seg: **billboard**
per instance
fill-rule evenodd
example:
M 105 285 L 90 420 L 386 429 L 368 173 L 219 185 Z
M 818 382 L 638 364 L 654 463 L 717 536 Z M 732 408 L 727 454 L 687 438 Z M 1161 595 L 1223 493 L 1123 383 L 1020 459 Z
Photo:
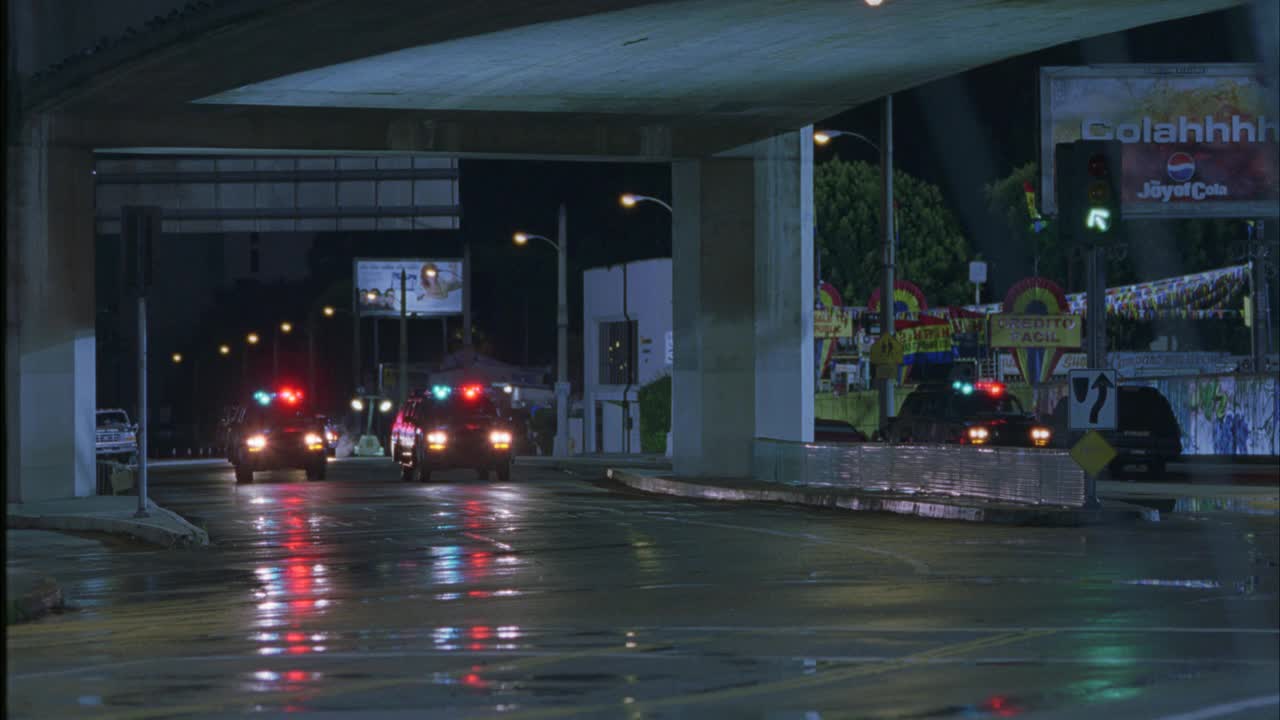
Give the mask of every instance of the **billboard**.
M 461 314 L 463 306 L 463 263 L 461 259 L 355 259 L 354 264 L 357 310 L 361 316 L 399 316 L 400 304 L 401 272 L 406 274 L 406 312 L 410 315 L 422 315 L 435 316 Z
M 1253 65 L 1220 64 L 1212 65 L 1110 65 L 1042 68 L 1040 76 L 1041 177 L 1044 213 L 1055 214 L 1054 145 L 1079 140 L 1120 140 L 1125 168 L 1120 183 L 1124 214 L 1128 218 L 1274 217 L 1280 214 L 1280 175 L 1276 160 L 1280 139 L 1280 118 L 1266 116 L 1265 90 Z

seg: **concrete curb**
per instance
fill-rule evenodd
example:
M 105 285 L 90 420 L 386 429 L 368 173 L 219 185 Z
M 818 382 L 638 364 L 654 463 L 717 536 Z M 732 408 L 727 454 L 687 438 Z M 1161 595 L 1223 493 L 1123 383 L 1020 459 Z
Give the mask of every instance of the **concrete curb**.
M 107 514 L 81 513 L 45 513 L 17 510 L 10 506 L 7 516 L 7 526 L 12 529 L 28 529 L 90 531 L 126 535 L 145 542 L 163 547 L 207 546 L 209 541 L 207 532 L 193 525 L 177 514 L 152 503 L 150 507 L 151 518 L 120 517 Z
M 1273 517 L 1280 516 L 1280 497 L 1204 496 L 1170 496 L 1139 494 L 1108 494 L 1101 496 L 1104 501 L 1113 501 L 1153 508 L 1161 512 L 1173 514 L 1225 513 Z
M 744 486 L 684 481 L 649 475 L 629 469 L 610 469 L 607 473 L 609 478 L 634 489 L 645 492 L 708 500 L 774 502 L 859 511 L 882 512 L 936 519 L 1016 525 L 1069 526 L 1096 525 L 1140 520 L 1159 521 L 1159 511 L 1124 503 L 1112 503 L 1097 509 L 993 505 L 951 500 L 819 489 L 808 490 L 761 483 Z
M 561 471 L 580 471 L 599 470 L 604 475 L 612 468 L 618 466 L 619 462 L 617 458 L 584 458 L 580 457 L 560 458 L 541 456 L 518 456 L 513 461 L 516 466 L 531 467 L 539 467 Z M 642 459 L 630 459 L 626 461 L 628 468 L 638 470 L 655 470 L 667 473 L 671 472 L 671 465 L 669 461 L 646 461 Z

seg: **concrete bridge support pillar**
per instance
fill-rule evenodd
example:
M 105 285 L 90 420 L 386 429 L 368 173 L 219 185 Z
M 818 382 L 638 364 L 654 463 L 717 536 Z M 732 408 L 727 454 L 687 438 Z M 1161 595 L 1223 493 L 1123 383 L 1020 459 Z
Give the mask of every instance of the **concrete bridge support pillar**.
M 813 239 L 812 128 L 785 133 L 713 158 L 673 163 L 673 311 L 674 343 L 673 459 L 676 476 L 748 477 L 751 471 L 752 441 L 755 437 L 800 441 L 813 440 Z
M 95 384 L 94 183 L 91 149 L 50 144 L 53 118 L 34 116 L 27 118 L 7 147 L 6 239 L 5 448 L 7 499 L 9 503 L 87 496 L 95 491 Z

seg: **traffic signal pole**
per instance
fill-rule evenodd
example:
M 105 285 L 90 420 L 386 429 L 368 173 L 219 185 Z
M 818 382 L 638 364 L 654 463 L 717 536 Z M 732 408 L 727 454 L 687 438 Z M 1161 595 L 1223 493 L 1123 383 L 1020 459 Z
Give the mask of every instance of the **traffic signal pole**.
M 885 95 L 881 123 L 880 154 L 882 193 L 881 222 L 882 237 L 883 271 L 880 305 L 880 324 L 882 337 L 895 335 L 895 268 L 893 166 L 893 120 L 892 95 Z M 887 440 L 888 422 L 896 414 L 895 394 L 896 370 L 890 376 L 882 379 L 880 389 L 879 426 Z

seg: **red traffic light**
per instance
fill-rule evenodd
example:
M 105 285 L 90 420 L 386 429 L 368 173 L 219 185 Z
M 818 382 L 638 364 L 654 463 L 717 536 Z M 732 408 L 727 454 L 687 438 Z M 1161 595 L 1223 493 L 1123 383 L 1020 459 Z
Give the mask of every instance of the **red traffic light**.
M 1106 155 L 1100 154 L 1094 154 L 1089 159 L 1087 167 L 1088 174 L 1095 178 L 1103 178 L 1108 176 L 1109 172 Z

